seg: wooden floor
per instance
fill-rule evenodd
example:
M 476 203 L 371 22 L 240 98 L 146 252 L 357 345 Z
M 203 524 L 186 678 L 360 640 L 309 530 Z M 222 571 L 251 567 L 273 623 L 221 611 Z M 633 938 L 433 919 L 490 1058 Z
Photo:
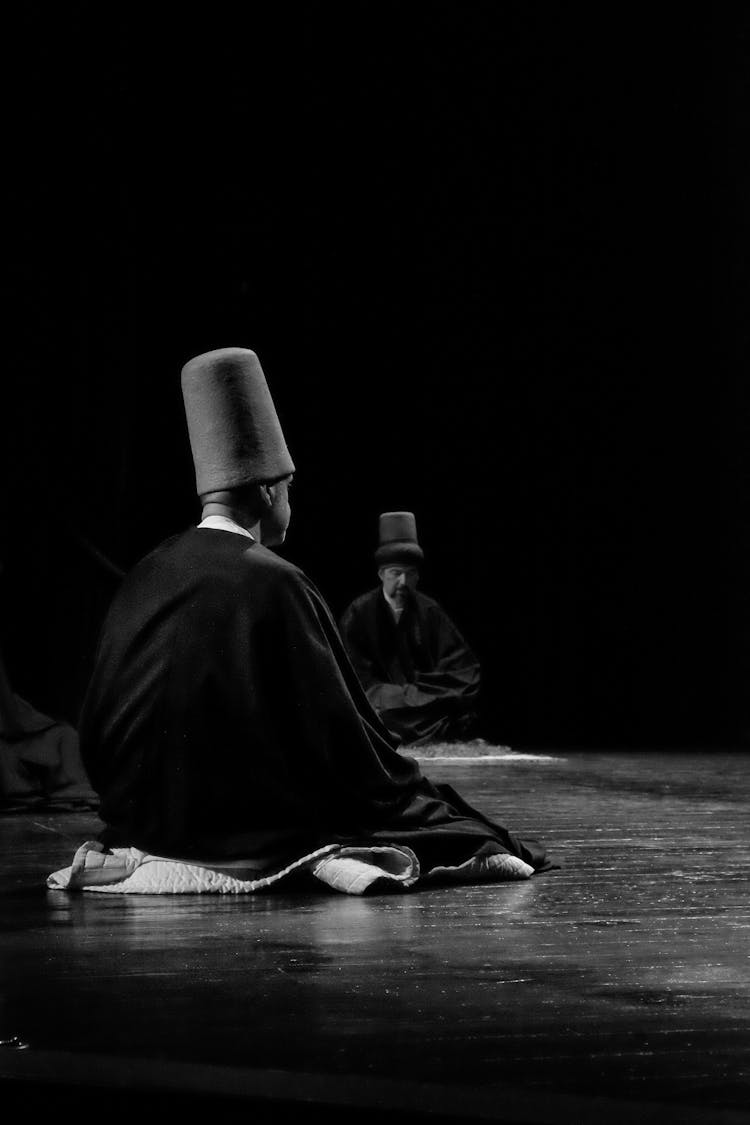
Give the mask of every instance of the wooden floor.
M 283 889 L 254 896 L 104 896 L 47 891 L 43 880 L 99 829 L 94 814 L 22 815 L 0 817 L 0 1038 L 29 1045 L 0 1047 L 0 1105 L 45 1111 L 67 1108 L 123 1121 L 203 1108 L 214 1121 L 323 1120 L 327 1122 L 475 1121 L 524 1122 L 750 1122 L 750 762 L 747 753 L 549 752 L 491 762 L 430 760 L 423 768 L 433 780 L 451 782 L 466 798 L 522 835 L 539 835 L 560 867 L 521 884 L 421 890 L 407 895 L 364 898 Z

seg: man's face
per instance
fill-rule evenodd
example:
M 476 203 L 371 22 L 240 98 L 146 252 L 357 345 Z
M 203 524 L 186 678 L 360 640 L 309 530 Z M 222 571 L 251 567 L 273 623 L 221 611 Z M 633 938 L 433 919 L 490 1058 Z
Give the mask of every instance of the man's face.
M 261 518 L 261 539 L 263 544 L 267 546 L 277 546 L 284 542 L 291 516 L 289 490 L 293 479 L 293 475 L 268 487 L 272 499 L 272 505 L 268 513 Z
M 394 563 L 380 568 L 378 572 L 385 594 L 398 604 L 403 605 L 410 591 L 416 589 L 419 577 L 419 572 L 415 566 L 408 564 L 400 564 Z

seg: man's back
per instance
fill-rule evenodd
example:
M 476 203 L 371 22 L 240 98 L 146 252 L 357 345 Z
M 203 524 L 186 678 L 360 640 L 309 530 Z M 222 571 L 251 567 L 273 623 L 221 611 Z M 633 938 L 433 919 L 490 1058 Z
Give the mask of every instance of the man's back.
M 315 588 L 296 567 L 250 539 L 218 530 L 192 529 L 165 542 L 141 562 L 123 584 L 108 614 L 81 720 L 81 745 L 85 764 L 102 798 L 102 817 L 110 827 L 107 842 L 184 855 L 249 854 L 264 846 L 264 831 L 294 825 L 294 833 L 313 833 L 325 807 L 367 803 L 369 790 L 385 786 L 392 801 L 415 774 L 377 731 L 366 730 L 353 699 L 370 711 L 338 639 L 337 630 Z M 356 795 L 352 792 L 351 757 L 357 761 Z M 383 778 L 382 755 L 392 767 Z

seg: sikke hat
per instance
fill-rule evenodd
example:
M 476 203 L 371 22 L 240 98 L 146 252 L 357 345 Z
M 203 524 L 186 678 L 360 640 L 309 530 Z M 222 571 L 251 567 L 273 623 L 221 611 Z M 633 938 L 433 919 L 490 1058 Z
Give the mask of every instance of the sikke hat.
M 395 562 L 417 564 L 423 560 L 424 555 L 417 538 L 415 515 L 410 512 L 387 512 L 379 516 L 379 545 L 375 553 L 375 561 L 380 566 Z
M 294 472 L 294 467 L 262 368 L 256 354 L 248 349 L 233 347 L 215 350 L 194 357 L 182 368 L 181 383 L 198 494 L 276 480 Z

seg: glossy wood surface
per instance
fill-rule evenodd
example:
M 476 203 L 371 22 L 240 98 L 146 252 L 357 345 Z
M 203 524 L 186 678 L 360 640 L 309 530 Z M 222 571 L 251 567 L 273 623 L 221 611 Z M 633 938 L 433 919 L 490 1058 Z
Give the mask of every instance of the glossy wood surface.
M 430 889 L 404 895 L 352 898 L 317 890 L 279 890 L 253 896 L 110 896 L 46 891 L 47 872 L 68 864 L 77 845 L 98 830 L 92 814 L 10 816 L 0 819 L 1 885 L 0 1039 L 20 1038 L 29 1049 L 0 1048 L 0 1082 L 65 1080 L 80 1090 L 89 1082 L 95 1055 L 106 1087 L 123 1085 L 123 1067 L 131 1060 L 131 1085 L 159 1064 L 164 1090 L 172 1083 L 209 1092 L 264 1080 L 270 1099 L 275 1075 L 288 1094 L 313 1087 L 362 1110 L 412 1105 L 414 1112 L 503 1121 L 750 1121 L 750 762 L 747 753 L 546 752 L 493 762 L 429 761 L 423 767 L 433 780 L 451 782 L 466 798 L 519 833 L 543 839 L 559 868 L 523 883 Z

